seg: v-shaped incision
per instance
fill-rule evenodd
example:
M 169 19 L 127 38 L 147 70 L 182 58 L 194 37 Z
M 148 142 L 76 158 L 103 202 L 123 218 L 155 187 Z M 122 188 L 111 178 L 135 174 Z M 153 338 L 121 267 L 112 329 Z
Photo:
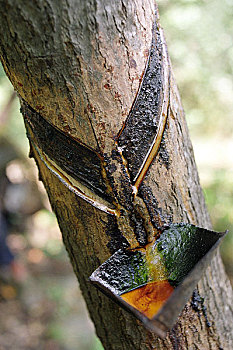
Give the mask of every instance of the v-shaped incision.
M 169 99 L 169 74 L 170 69 L 162 30 L 155 24 L 153 31 L 153 40 L 142 82 L 131 111 L 117 141 L 118 150 L 124 169 L 118 164 L 122 174 L 114 175 L 108 174 L 105 165 L 105 158 L 97 152 L 66 134 L 47 121 L 22 100 L 22 111 L 25 117 L 25 121 L 31 143 L 40 158 L 51 171 L 72 191 L 95 207 L 109 214 L 119 216 L 125 204 L 121 199 L 125 197 L 124 189 L 120 187 L 120 193 L 116 194 L 113 189 L 114 186 L 119 187 L 118 181 L 127 184 L 129 196 L 135 195 L 151 163 L 158 152 L 166 124 Z M 111 163 L 109 168 L 113 169 L 116 165 Z M 115 184 L 110 184 L 112 177 Z

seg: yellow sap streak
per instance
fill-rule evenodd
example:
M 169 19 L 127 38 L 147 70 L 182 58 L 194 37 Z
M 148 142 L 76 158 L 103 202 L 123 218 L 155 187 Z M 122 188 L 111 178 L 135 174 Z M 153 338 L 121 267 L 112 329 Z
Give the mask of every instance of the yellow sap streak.
M 153 318 L 169 297 L 172 293 L 174 289 L 170 284 L 167 279 L 167 271 L 164 264 L 164 259 L 160 255 L 154 243 L 152 243 L 147 245 L 145 253 L 146 255 L 146 262 L 148 269 L 150 282 L 143 286 L 137 288 L 129 292 L 122 294 L 121 298 L 129 304 L 149 318 Z
M 152 243 L 147 245 L 146 252 L 146 261 L 149 271 L 150 281 L 162 281 L 167 280 L 168 276 L 163 257 L 160 255 L 157 249 L 157 246 L 154 245 L 154 241 Z
M 132 291 L 122 294 L 121 298 L 125 301 L 150 319 L 151 319 L 155 316 L 172 293 L 174 289 L 167 280 L 163 281 L 160 281 L 149 283 L 146 285 L 138 288 Z

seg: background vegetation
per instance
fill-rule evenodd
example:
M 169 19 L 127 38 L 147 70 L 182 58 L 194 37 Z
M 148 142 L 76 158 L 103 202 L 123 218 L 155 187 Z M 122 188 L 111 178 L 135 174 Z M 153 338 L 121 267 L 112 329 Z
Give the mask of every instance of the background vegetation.
M 0 188 L 4 187 L 0 194 L 1 208 L 7 213 L 8 227 L 8 243 L 15 255 L 16 268 L 0 269 L 0 311 L 1 315 L 0 322 L 0 348 L 14 350 L 16 346 L 18 350 L 40 349 L 55 350 L 97 350 L 103 349 L 94 335 L 94 328 L 88 317 L 76 280 L 72 272 L 61 241 L 61 237 L 42 185 L 37 180 L 37 171 L 32 160 L 27 159 L 28 145 L 18 102 L 14 96 L 12 87 L 1 69 L 0 76 Z M 228 274 L 233 282 L 233 188 L 232 163 L 233 143 L 232 135 L 233 127 L 233 83 L 232 79 L 233 61 L 233 4 L 231 0 L 212 0 L 211 2 L 203 0 L 159 0 L 161 23 L 164 28 L 173 65 L 174 72 L 179 88 L 186 113 L 202 185 L 214 228 L 218 231 L 230 230 L 221 248 L 222 255 Z

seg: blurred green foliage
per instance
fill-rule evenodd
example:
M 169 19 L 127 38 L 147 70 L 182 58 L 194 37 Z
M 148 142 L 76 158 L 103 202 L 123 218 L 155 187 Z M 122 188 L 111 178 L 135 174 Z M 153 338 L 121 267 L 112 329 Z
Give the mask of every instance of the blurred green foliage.
M 233 120 L 232 116 L 233 110 L 233 14 L 233 0 L 214 0 L 210 1 L 204 0 L 158 0 L 161 23 L 164 29 L 175 77 L 179 88 L 193 144 L 201 181 L 214 229 L 218 231 L 230 231 L 223 244 L 221 250 L 227 271 L 232 279 L 233 273 L 233 165 L 232 157 L 233 149 Z
M 161 21 L 167 39 L 169 52 L 171 56 L 176 79 L 182 95 L 182 99 L 187 116 L 192 135 L 196 135 L 206 137 L 207 133 L 209 138 L 212 134 L 220 133 L 222 137 L 231 137 L 233 129 L 233 122 L 230 117 L 232 113 L 233 101 L 232 96 L 233 86 L 233 82 L 232 78 L 233 74 L 233 23 L 232 19 L 233 13 L 233 2 L 230 0 L 214 0 L 210 1 L 200 0 L 158 0 L 159 5 Z
M 23 119 L 20 112 L 18 99 L 14 99 L 12 103 L 8 112 L 7 122 L 2 124 L 0 119 L 0 137 L 4 136 L 8 140 L 17 148 L 19 152 L 21 152 L 25 155 L 29 149 L 28 142 L 25 136 L 26 135 L 24 125 Z M 12 86 L 10 82 L 6 76 L 0 62 L 0 114 L 3 113 L 4 109 L 10 98 L 13 92 Z

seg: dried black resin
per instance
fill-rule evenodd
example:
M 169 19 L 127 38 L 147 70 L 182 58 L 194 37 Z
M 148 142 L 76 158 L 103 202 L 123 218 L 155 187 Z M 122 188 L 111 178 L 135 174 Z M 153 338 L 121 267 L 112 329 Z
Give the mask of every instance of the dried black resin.
M 112 198 L 108 195 L 106 186 L 102 177 L 101 164 L 101 160 L 97 154 L 65 134 L 46 121 L 41 115 L 25 104 L 22 107 L 22 112 L 25 116 L 26 126 L 32 129 L 37 144 L 41 150 L 63 170 L 74 179 L 78 181 L 103 198 L 111 202 L 112 202 Z
M 127 159 L 130 173 L 133 180 L 136 175 L 149 149 L 156 134 L 161 108 L 163 94 L 162 89 L 163 70 L 162 45 L 159 31 L 156 27 L 153 29 L 152 44 L 147 67 L 143 79 L 141 87 L 128 117 L 124 128 L 118 139 L 119 146 L 123 148 L 123 156 Z

